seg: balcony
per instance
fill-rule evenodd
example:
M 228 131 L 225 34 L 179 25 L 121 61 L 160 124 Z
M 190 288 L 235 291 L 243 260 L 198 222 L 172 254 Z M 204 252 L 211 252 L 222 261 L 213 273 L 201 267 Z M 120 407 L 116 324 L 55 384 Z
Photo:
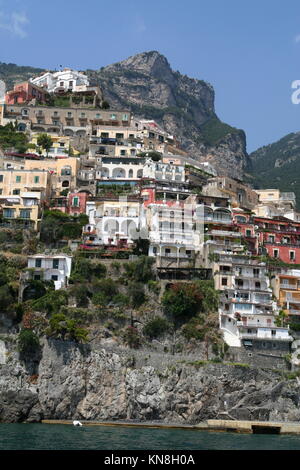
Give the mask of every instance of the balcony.
M 271 324 L 267 322 L 262 322 L 260 319 L 259 323 L 258 323 L 254 321 L 249 321 L 245 322 L 241 321 L 237 321 L 237 325 L 238 327 L 242 327 L 249 328 L 247 327 L 264 328 L 274 328 L 277 326 L 272 322 Z
M 287 309 L 288 315 L 293 315 L 300 316 L 300 310 L 293 309 L 289 309 L 288 311 Z
M 282 289 L 297 290 L 298 290 L 298 289 L 297 285 L 293 284 L 286 284 L 280 283 L 280 288 Z
M 278 334 L 272 335 L 271 332 L 265 332 L 259 331 L 252 333 L 250 333 L 240 332 L 239 335 L 241 339 L 245 339 L 249 338 L 250 339 L 255 339 L 253 338 L 260 340 L 266 339 L 270 340 L 283 341 L 288 341 L 288 342 L 292 341 L 292 337 L 288 334 L 286 335 L 282 335 Z

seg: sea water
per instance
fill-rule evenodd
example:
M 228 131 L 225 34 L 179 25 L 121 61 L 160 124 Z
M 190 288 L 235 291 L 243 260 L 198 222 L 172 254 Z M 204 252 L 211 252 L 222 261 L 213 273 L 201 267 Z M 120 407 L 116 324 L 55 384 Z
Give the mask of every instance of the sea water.
M 211 432 L 194 430 L 133 428 L 113 426 L 90 426 L 76 427 L 72 425 L 54 424 L 0 424 L 0 450 L 300 450 L 300 436 L 284 435 L 239 434 L 227 432 Z

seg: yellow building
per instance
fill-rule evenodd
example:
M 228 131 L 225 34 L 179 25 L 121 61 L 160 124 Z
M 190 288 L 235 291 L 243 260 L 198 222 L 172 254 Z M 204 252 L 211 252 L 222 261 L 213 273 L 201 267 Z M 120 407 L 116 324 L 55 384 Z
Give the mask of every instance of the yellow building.
M 288 315 L 293 321 L 300 319 L 300 270 L 289 270 L 285 273 L 281 273 L 276 275 L 276 277 L 272 279 L 271 283 L 273 288 L 274 295 L 276 296 L 278 304 Z
M 56 136 L 50 135 L 48 134 L 52 141 L 52 145 L 48 152 L 48 157 L 53 157 L 51 158 L 60 157 L 66 157 L 67 154 L 68 156 L 71 148 L 74 155 L 75 155 L 79 153 L 72 148 L 70 144 L 70 137 L 68 136 Z M 34 134 L 30 140 L 30 144 L 34 144 L 38 147 L 37 143 L 39 134 Z M 47 156 L 47 151 L 41 148 L 42 154 L 43 156 Z
M 32 228 L 35 230 L 39 230 L 42 212 L 41 209 L 41 192 L 23 192 L 19 195 L 11 196 L 0 196 L 0 204 L 2 219 L 2 223 L 6 226 L 16 226 L 20 228 Z
M 76 189 L 77 181 L 77 173 L 79 169 L 80 163 L 80 159 L 76 157 L 65 157 L 67 158 L 56 159 L 34 160 L 26 160 L 24 164 L 25 169 L 30 170 L 37 170 L 37 168 L 48 172 L 51 176 L 51 187 L 52 195 L 59 194 L 62 190 L 67 189 L 72 191 Z
M 50 196 L 50 183 L 51 175 L 46 169 L 34 168 L 25 168 L 23 169 L 0 169 L 0 195 L 6 196 L 15 195 L 20 195 L 21 192 L 40 192 L 43 200 Z M 37 166 L 37 162 L 33 162 Z

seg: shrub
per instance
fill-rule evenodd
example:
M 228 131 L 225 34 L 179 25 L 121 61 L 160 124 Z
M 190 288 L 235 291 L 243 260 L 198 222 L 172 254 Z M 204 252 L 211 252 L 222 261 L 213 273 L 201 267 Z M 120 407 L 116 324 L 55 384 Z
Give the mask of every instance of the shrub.
M 115 295 L 112 300 L 115 305 L 122 306 L 127 306 L 130 304 L 130 300 L 129 296 L 125 295 L 121 293 L 120 293 L 116 295 Z
M 128 326 L 125 331 L 123 335 L 123 339 L 126 345 L 127 344 L 130 348 L 134 348 L 136 349 L 140 347 L 141 345 L 141 339 L 137 329 L 133 327 L 129 326 Z
M 92 302 L 97 305 L 99 304 L 101 305 L 105 304 L 109 302 L 118 294 L 118 290 L 117 283 L 115 282 L 110 278 L 106 279 L 99 280 L 97 283 L 96 282 L 93 286 L 94 294 L 92 298 Z
M 169 322 L 164 318 L 157 316 L 148 322 L 147 322 L 143 329 L 143 333 L 151 338 L 156 338 L 161 336 L 169 330 L 171 326 Z
M 64 313 L 58 313 L 60 314 L 55 314 L 50 318 L 49 323 L 49 327 L 46 331 L 46 334 L 49 336 L 64 340 L 66 339 L 77 342 L 83 342 L 87 341 L 88 331 L 80 327 L 78 321 L 75 319 L 68 319 Z
M 39 339 L 35 333 L 30 329 L 22 329 L 18 337 L 18 346 L 20 353 L 25 354 L 31 354 L 35 352 L 39 349 L 40 346 Z
M 130 263 L 126 263 L 124 266 L 125 272 L 126 270 L 127 277 L 131 280 L 142 282 L 146 282 L 154 278 L 154 274 L 152 269 L 155 259 L 151 257 L 145 256 L 141 256 L 138 260 Z
M 158 281 L 150 280 L 149 280 L 147 284 L 150 291 L 151 291 L 156 294 L 159 294 L 160 290 L 160 283 Z
M 134 308 L 136 308 L 140 306 L 145 302 L 146 298 L 145 296 L 144 285 L 140 283 L 136 282 L 131 282 L 128 287 L 128 294 L 130 298 L 131 304 Z

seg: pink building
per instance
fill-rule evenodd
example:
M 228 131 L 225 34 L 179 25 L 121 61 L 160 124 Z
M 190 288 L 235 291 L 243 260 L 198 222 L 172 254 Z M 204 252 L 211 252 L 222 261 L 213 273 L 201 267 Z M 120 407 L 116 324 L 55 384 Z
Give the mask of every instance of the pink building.
M 85 215 L 86 211 L 86 203 L 89 195 L 87 193 L 83 192 L 78 192 L 76 193 L 70 193 L 68 196 L 68 213 L 71 215 L 78 215 L 84 213 Z
M 7 92 L 5 98 L 5 103 L 9 105 L 27 103 L 33 99 L 37 99 L 37 101 L 42 102 L 46 101 L 47 92 L 41 88 L 29 82 L 23 82 L 15 85 L 13 90 Z

